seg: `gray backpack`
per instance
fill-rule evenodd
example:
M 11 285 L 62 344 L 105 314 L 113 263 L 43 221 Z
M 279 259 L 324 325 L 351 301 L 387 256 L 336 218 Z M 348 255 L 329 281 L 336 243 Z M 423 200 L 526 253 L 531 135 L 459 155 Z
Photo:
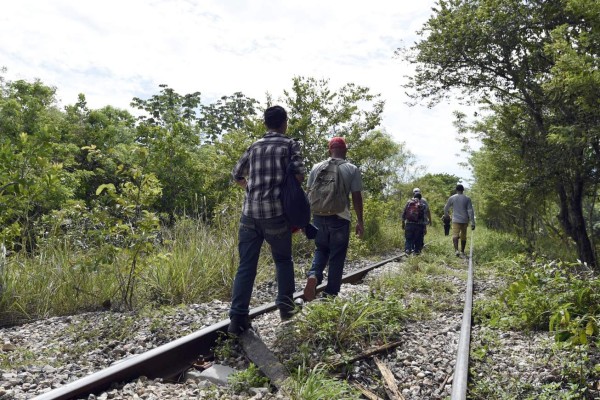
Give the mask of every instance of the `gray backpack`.
M 345 163 L 345 160 L 330 159 L 319 166 L 315 173 L 315 179 L 308 191 L 308 197 L 312 213 L 316 215 L 323 215 L 321 216 L 334 215 L 343 212 L 348 204 L 347 192 L 343 178 L 340 170 L 339 165 Z

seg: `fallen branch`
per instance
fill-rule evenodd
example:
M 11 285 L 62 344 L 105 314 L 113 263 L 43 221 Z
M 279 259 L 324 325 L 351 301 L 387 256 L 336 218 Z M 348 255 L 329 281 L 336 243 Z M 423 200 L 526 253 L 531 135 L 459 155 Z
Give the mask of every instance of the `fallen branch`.
M 374 393 L 370 391 L 365 387 L 360 384 L 356 383 L 352 385 L 357 388 L 368 400 L 384 400 L 378 396 Z
M 405 341 L 398 341 L 390 343 L 366 351 L 349 359 L 338 361 L 330 365 L 332 369 L 338 368 L 344 365 L 348 364 L 364 359 L 368 358 L 376 354 L 387 351 L 400 345 Z
M 385 385 L 385 390 L 391 400 L 404 400 L 404 398 L 398 389 L 398 385 L 394 376 L 392 372 L 386 364 L 382 361 L 376 358 L 374 360 L 383 377 Z

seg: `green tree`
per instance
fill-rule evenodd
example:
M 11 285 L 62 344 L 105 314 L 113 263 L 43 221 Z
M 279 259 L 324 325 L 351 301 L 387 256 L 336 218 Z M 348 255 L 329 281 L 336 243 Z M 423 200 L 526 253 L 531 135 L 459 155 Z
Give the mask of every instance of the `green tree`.
M 348 159 L 355 164 L 360 166 L 365 190 L 373 196 L 382 198 L 393 192 L 394 188 L 398 186 L 403 178 L 407 176 L 409 169 L 415 165 L 415 157 L 406 147 L 404 143 L 399 143 L 394 141 L 389 134 L 378 130 L 374 130 L 369 132 L 355 145 L 351 149 L 348 155 Z
M 319 80 L 312 78 L 294 77 L 292 81 L 292 88 L 284 91 L 283 101 L 289 115 L 288 135 L 299 140 L 301 144 L 307 167 L 309 169 L 316 163 L 327 157 L 327 142 L 331 137 L 338 136 L 345 137 L 350 148 L 358 148 L 369 133 L 379 127 L 383 110 L 384 102 L 379 99 L 380 95 L 371 94 L 369 89 L 350 83 L 335 91 L 329 88 L 329 80 Z
M 201 106 L 201 113 L 200 122 L 203 135 L 207 140 L 213 142 L 224 134 L 236 130 L 242 129 L 247 127 L 249 118 L 256 118 L 256 108 L 258 101 L 247 97 L 240 92 L 237 92 L 230 96 L 223 96 L 214 103 Z
M 60 142 L 59 126 L 63 117 L 55 104 L 55 89 L 47 86 L 38 81 L 31 83 L 21 80 L 15 82 L 1 81 L 0 114 L 0 210 L 0 232 L 1 240 L 10 248 L 33 250 L 35 243 L 35 225 L 44 214 L 51 210 L 59 208 L 67 200 L 73 197 L 76 181 L 70 172 L 64 168 L 62 156 L 64 152 Z
M 231 133 L 231 137 L 238 137 L 235 132 L 256 129 L 255 100 L 246 97 L 240 93 L 222 97 L 213 104 L 201 105 L 200 91 L 185 95 L 180 95 L 166 85 L 160 85 L 162 91 L 148 99 L 134 98 L 131 105 L 145 112 L 139 119 L 137 141 L 149 149 L 148 170 L 156 175 L 162 186 L 162 195 L 158 209 L 172 220 L 178 214 L 199 215 L 210 219 L 214 209 L 224 196 L 231 180 L 230 173 L 233 166 L 229 160 L 223 158 L 224 150 L 221 144 L 229 141 L 223 137 Z
M 117 168 L 122 162 L 120 154 L 126 154 L 134 151 L 139 145 L 135 143 L 136 136 L 135 125 L 135 118 L 127 111 L 108 106 L 95 110 L 90 110 L 87 106 L 85 95 L 79 94 L 77 103 L 65 107 L 65 117 L 62 124 L 60 140 L 67 151 L 64 156 L 65 168 L 72 170 L 80 182 L 76 193 L 76 197 L 85 201 L 89 205 L 99 185 L 111 183 L 118 186 L 122 180 L 118 175 Z
M 499 115 L 496 128 L 511 137 L 510 148 L 523 159 L 534 173 L 543 175 L 547 184 L 553 186 L 560 209 L 558 217 L 565 232 L 574 240 L 581 260 L 595 266 L 596 257 L 587 232 L 582 204 L 587 190 L 597 179 L 598 158 L 597 147 L 598 140 L 597 129 L 581 120 L 582 115 L 567 105 L 572 98 L 553 94 L 548 84 L 562 82 L 571 82 L 569 86 L 577 91 L 576 84 L 557 73 L 557 60 L 561 58 L 561 47 L 557 35 L 581 56 L 588 55 L 588 64 L 580 62 L 579 66 L 589 72 L 597 71 L 598 53 L 597 29 L 599 16 L 597 2 L 587 0 L 552 0 L 543 2 L 515 0 L 441 0 L 421 32 L 426 38 L 417 43 L 407 58 L 418 66 L 409 86 L 415 99 L 429 99 L 434 102 L 457 90 L 464 96 L 488 105 L 491 112 Z M 558 140 L 557 132 L 563 132 L 563 140 Z M 598 93 L 597 86 L 590 91 Z M 591 84 L 598 85 L 593 78 Z

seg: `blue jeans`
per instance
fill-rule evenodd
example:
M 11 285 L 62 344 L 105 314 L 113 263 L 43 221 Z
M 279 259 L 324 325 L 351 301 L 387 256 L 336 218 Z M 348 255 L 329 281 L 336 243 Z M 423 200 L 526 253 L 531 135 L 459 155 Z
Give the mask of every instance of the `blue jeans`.
M 239 230 L 239 253 L 240 263 L 234 280 L 231 307 L 229 313 L 230 317 L 234 315 L 248 315 L 250 302 L 256 275 L 259 256 L 263 242 L 266 241 L 270 246 L 276 270 L 276 278 L 278 286 L 278 294 L 275 302 L 279 308 L 287 311 L 294 310 L 293 296 L 295 289 L 294 269 L 292 257 L 292 237 L 290 226 L 282 215 L 268 219 L 257 219 L 242 215 Z
M 316 249 L 312 265 L 310 270 L 307 275 L 309 276 L 314 275 L 317 279 L 318 284 L 322 284 L 324 268 L 329 264 L 327 285 L 323 292 L 327 295 L 337 295 L 340 291 L 343 274 L 343 269 L 347 253 L 349 243 L 350 225 L 350 221 L 336 216 L 315 216 L 313 218 L 313 224 L 319 229 L 315 239 Z
M 421 252 L 424 245 L 424 241 L 425 225 L 416 223 L 406 223 L 405 228 L 405 253 L 409 253 L 413 252 L 417 254 Z

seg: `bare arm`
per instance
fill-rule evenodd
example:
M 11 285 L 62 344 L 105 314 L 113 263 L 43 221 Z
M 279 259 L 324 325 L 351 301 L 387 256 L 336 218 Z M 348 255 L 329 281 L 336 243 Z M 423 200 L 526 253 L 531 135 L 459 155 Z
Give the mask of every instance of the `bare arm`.
M 357 222 L 355 231 L 357 236 L 361 239 L 364 233 L 363 208 L 363 203 L 362 192 L 358 191 L 359 192 L 352 192 L 352 199 L 353 205 L 357 218 Z

